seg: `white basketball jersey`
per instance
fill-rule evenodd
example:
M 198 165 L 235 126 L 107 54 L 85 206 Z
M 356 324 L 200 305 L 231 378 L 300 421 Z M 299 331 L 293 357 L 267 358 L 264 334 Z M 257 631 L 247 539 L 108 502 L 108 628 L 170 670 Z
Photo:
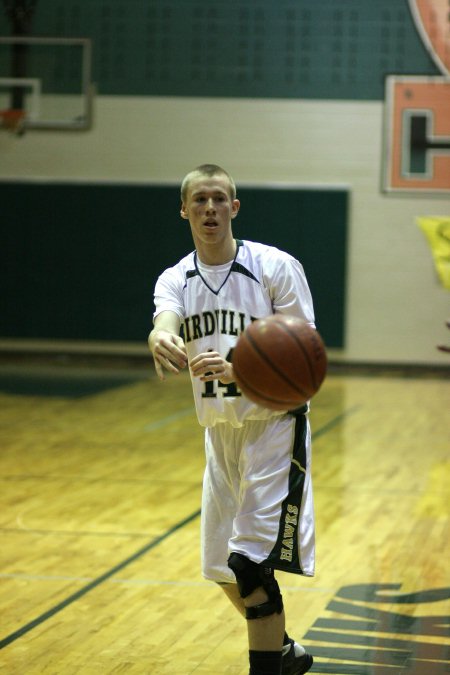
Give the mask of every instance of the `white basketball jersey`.
M 177 313 L 182 320 L 183 334 L 189 361 L 198 354 L 211 350 L 216 351 L 229 361 L 239 335 L 251 321 L 276 313 L 282 313 L 301 317 L 314 326 L 313 303 L 302 265 L 290 255 L 274 247 L 255 242 L 238 240 L 235 260 L 224 265 L 210 266 L 202 264 L 194 250 L 178 263 L 161 274 L 155 288 L 155 317 L 166 309 Z M 283 413 L 268 410 L 255 404 L 241 394 L 235 383 L 223 385 L 217 381 L 204 383 L 197 378 L 192 378 L 196 409 L 200 425 L 211 427 L 220 422 L 227 422 L 236 427 L 240 427 L 246 419 L 263 419 Z

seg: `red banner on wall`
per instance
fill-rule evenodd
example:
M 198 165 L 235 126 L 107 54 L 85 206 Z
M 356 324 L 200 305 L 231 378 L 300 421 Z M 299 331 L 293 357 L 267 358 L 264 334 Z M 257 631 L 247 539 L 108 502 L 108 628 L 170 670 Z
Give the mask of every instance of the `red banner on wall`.
M 385 189 L 442 192 L 450 191 L 450 80 L 445 78 L 407 77 L 387 77 L 386 92 L 385 175 Z
M 384 151 L 384 189 L 388 191 L 441 192 L 450 192 L 450 20 L 448 0 L 409 0 L 410 8 L 420 35 L 426 47 L 442 74 L 437 77 L 415 77 L 387 76 L 385 101 L 386 105 Z

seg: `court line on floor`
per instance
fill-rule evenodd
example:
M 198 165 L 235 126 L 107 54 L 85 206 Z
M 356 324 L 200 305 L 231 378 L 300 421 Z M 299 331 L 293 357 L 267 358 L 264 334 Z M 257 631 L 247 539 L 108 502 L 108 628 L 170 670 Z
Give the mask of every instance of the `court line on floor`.
M 174 533 L 200 516 L 200 509 L 180 521 L 164 533 L 112 568 L 92 581 L 64 600 L 40 615 L 37 618 L 26 624 L 0 641 L 0 649 L 2 649 L 21 637 L 62 610 L 85 595 L 118 572 L 126 567 L 154 548 Z M 315 438 L 326 433 L 339 424 L 347 417 L 358 410 L 360 406 L 355 406 L 338 415 L 316 431 L 312 436 Z
M 134 477 L 130 478 L 118 478 L 107 476 L 94 476 L 83 474 L 53 474 L 47 473 L 39 474 L 23 474 L 0 476 L 0 482 L 17 482 L 30 480 L 41 481 L 73 481 L 89 483 L 115 484 L 147 485 L 164 484 L 170 481 L 171 484 L 178 483 L 186 484 L 190 481 L 182 480 L 176 480 L 173 478 L 138 478 Z M 196 484 L 197 482 L 191 484 Z
M 355 405 L 341 413 L 324 425 L 317 430 L 312 432 L 312 441 L 323 435 L 332 429 L 340 424 L 343 419 L 354 413 L 358 411 L 362 407 L 359 405 Z
M 0 527 L 0 532 L 4 533 L 38 535 L 46 535 L 76 537 L 120 538 L 135 539 L 147 539 L 151 536 L 149 532 L 135 532 L 95 531 L 69 530 L 62 530 L 44 529 L 30 528 L 23 526 L 14 528 L 10 527 Z
M 0 641 L 0 649 L 4 648 L 68 606 L 85 595 L 99 585 L 158 545 L 177 531 L 200 516 L 200 510 L 197 510 L 176 524 L 160 536 L 156 538 L 117 565 L 112 568 L 64 600 L 19 629 Z
M 172 586 L 189 588 L 192 587 L 197 587 L 209 589 L 214 589 L 214 585 L 208 580 L 201 581 L 178 580 L 146 579 L 140 579 L 125 578 L 121 579 L 112 579 L 104 580 L 110 583 L 120 585 L 143 586 Z M 61 581 L 65 581 L 78 583 L 83 582 L 85 583 L 94 581 L 93 577 L 75 577 L 59 575 L 39 575 L 17 574 L 0 573 L 0 579 L 12 579 L 28 581 L 46 581 L 50 582 Z M 317 587 L 311 588 L 296 586 L 287 586 L 283 583 L 283 590 L 292 592 L 313 593 L 324 593 L 333 592 L 334 588 L 322 587 Z
M 187 416 L 191 415 L 195 415 L 195 410 L 193 406 L 188 407 L 190 408 L 184 408 L 170 415 L 168 415 L 159 420 L 148 424 L 144 426 L 144 431 L 148 432 L 152 432 L 159 429 L 164 426 L 172 422 L 175 422 Z

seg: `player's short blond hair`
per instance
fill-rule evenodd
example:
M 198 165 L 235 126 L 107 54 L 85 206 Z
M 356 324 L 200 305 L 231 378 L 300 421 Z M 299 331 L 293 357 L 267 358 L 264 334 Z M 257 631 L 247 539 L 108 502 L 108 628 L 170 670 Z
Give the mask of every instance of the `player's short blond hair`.
M 212 164 L 203 164 L 190 171 L 184 178 L 181 185 L 181 199 L 183 203 L 185 202 L 190 183 L 194 177 L 203 176 L 211 177 L 218 176 L 223 176 L 228 179 L 230 187 L 230 195 L 233 200 L 236 198 L 236 186 L 234 181 L 230 174 L 218 165 Z

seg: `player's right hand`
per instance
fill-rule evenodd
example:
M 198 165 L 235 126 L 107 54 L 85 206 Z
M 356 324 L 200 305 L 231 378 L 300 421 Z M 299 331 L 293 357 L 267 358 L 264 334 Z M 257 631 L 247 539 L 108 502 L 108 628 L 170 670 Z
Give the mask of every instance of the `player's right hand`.
M 187 357 L 185 345 L 181 337 L 167 331 L 159 329 L 154 329 L 150 335 L 149 340 L 149 346 L 154 358 L 155 370 L 160 380 L 165 380 L 164 369 L 176 374 L 182 369 L 187 366 Z

